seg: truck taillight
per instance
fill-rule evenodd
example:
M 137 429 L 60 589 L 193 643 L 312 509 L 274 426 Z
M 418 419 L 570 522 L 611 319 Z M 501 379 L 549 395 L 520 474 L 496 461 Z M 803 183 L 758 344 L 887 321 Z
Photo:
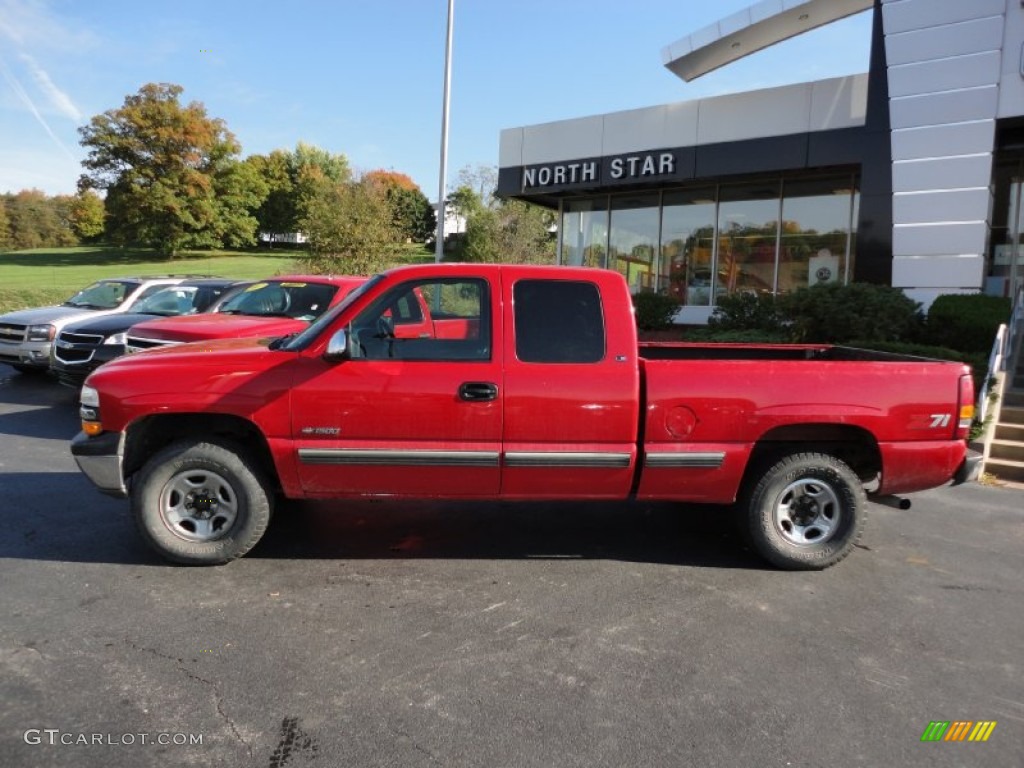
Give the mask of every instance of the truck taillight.
M 971 375 L 965 374 L 960 377 L 959 383 L 958 406 L 959 419 L 954 437 L 958 439 L 967 439 L 973 420 L 975 411 L 974 402 L 974 387 Z

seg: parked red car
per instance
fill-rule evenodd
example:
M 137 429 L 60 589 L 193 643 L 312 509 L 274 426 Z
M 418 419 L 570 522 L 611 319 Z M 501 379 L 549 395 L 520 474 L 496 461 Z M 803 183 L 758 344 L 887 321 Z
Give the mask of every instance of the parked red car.
M 146 321 L 132 326 L 127 335 L 128 352 L 136 352 L 152 348 L 212 339 L 285 336 L 302 330 L 329 308 L 339 302 L 356 287 L 366 281 L 364 277 L 291 275 L 256 282 L 225 300 L 211 313 Z

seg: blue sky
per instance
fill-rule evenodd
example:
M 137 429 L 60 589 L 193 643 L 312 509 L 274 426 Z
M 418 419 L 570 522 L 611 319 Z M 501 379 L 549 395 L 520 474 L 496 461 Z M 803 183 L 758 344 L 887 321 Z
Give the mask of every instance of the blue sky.
M 432 201 L 437 196 L 447 0 L 297 0 L 273 3 L 227 0 L 0 0 L 0 192 L 36 187 L 50 194 L 74 192 L 83 153 L 76 129 L 94 115 L 118 106 L 146 82 L 171 82 L 184 86 L 183 100 L 204 102 L 209 115 L 223 119 L 242 144 L 243 155 L 288 149 L 301 140 L 347 156 L 356 172 L 383 168 L 409 174 Z M 661 48 L 752 3 L 746 0 L 455 0 L 448 179 L 455 182 L 460 167 L 497 164 L 500 129 L 867 71 L 871 14 L 862 14 L 797 38 L 686 84 L 661 65 Z

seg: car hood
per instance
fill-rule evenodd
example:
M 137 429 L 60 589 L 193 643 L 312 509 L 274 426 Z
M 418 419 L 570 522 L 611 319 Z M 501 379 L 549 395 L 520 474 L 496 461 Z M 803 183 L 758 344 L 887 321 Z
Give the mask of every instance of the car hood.
M 148 320 L 133 327 L 130 335 L 142 338 L 174 342 L 187 342 L 214 339 L 229 339 L 282 336 L 302 330 L 308 326 L 307 322 L 291 318 L 267 317 L 211 313 L 211 314 Z
M 72 307 L 60 305 L 14 311 L 0 316 L 0 323 L 22 324 L 27 325 L 50 323 L 58 320 L 75 316 L 87 317 L 98 310 L 91 310 L 78 307 Z
M 66 333 L 93 334 L 101 334 L 106 335 L 124 331 L 139 323 L 156 320 L 159 316 L 143 313 L 123 313 L 77 321 L 69 324 L 62 331 Z

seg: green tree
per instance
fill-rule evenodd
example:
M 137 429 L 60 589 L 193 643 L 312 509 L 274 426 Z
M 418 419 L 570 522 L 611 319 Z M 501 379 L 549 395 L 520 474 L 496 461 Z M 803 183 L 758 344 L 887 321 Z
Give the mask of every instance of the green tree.
M 458 188 L 467 188 L 473 192 L 482 205 L 491 208 L 495 206 L 496 202 L 495 194 L 497 187 L 498 174 L 497 169 L 493 166 L 479 164 L 475 166 L 467 166 L 461 169 L 458 174 Z
M 454 255 L 457 259 L 474 262 L 501 263 L 553 263 L 556 249 L 554 232 L 555 214 L 551 210 L 519 200 L 501 200 L 493 195 L 496 176 L 492 169 L 480 166 L 475 169 L 464 169 L 460 174 L 461 185 L 449 195 L 446 204 L 453 213 L 466 219 L 466 229 L 461 237 L 455 238 Z
M 89 150 L 83 165 L 87 172 L 80 177 L 80 189 L 105 189 L 109 233 L 114 241 L 153 246 L 168 257 L 187 247 L 216 247 L 226 244 L 239 245 L 254 242 L 257 221 L 248 211 L 258 207 L 268 188 L 258 174 L 247 172 L 236 159 L 241 148 L 222 120 L 209 117 L 203 104 L 194 101 L 184 106 L 178 101 L 183 89 L 179 85 L 149 83 L 125 99 L 123 106 L 93 117 L 87 125 L 80 128 L 81 144 Z
M 363 175 L 363 182 L 375 185 L 383 192 L 391 210 L 392 221 L 395 227 L 397 236 L 403 241 L 424 242 L 432 235 L 436 227 L 436 215 L 430 202 L 415 183 L 408 175 L 391 171 L 377 170 Z
M 351 181 L 351 171 L 346 157 L 300 141 L 292 151 L 274 150 L 268 155 L 254 155 L 244 161 L 256 169 L 268 188 L 268 194 L 254 214 L 258 221 L 259 230 L 272 236 L 296 232 L 299 228 L 299 221 L 304 215 L 302 200 L 309 195 L 309 190 L 304 186 L 309 180 L 324 179 L 337 183 Z
M 469 214 L 458 256 L 464 260 L 474 262 L 527 264 L 525 263 L 553 263 L 555 256 L 555 238 L 552 233 L 553 215 L 548 209 L 518 200 L 497 201 L 493 208 L 483 207 Z
M 475 212 L 485 209 L 486 205 L 480 195 L 475 192 L 473 188 L 467 185 L 460 185 L 446 198 L 446 207 L 453 216 L 460 217 L 467 219 Z
M 70 225 L 81 240 L 93 240 L 102 235 L 105 227 L 105 209 L 103 200 L 92 190 L 81 190 L 72 200 L 70 206 Z
M 0 249 L 6 249 L 11 247 L 13 243 L 11 236 L 9 221 L 7 213 L 7 203 L 5 197 L 0 197 Z
M 76 239 L 65 219 L 64 203 L 59 199 L 47 197 L 42 191 L 35 189 L 4 195 L 11 246 L 17 249 L 25 249 L 74 245 Z
M 389 265 L 389 254 L 396 238 L 386 197 L 373 185 L 353 182 L 336 182 L 324 177 L 317 168 L 306 172 L 301 185 L 304 191 L 301 203 L 303 214 L 298 226 L 307 236 L 311 254 L 303 267 L 317 273 L 363 275 L 374 274 Z

